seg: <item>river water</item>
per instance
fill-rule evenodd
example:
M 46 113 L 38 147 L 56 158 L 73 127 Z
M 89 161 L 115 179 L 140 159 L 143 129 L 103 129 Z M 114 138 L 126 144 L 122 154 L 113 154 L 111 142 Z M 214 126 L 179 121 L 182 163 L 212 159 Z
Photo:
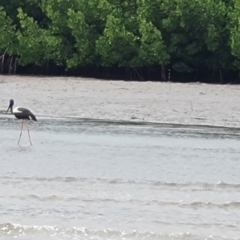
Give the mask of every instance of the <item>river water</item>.
M 20 123 L 12 117 L 6 117 L 2 115 L 0 119 L 0 146 L 1 158 L 0 171 L 0 239 L 8 240 L 17 238 L 27 240 L 68 239 L 127 239 L 182 240 L 186 239 L 201 240 L 206 239 L 227 240 L 240 239 L 240 131 L 236 129 L 170 125 L 142 124 L 107 122 L 73 119 L 54 119 L 40 118 L 38 123 L 31 123 L 31 135 L 34 147 L 29 147 L 28 136 L 25 129 L 21 141 L 22 147 L 17 146 L 17 142 L 20 131 Z

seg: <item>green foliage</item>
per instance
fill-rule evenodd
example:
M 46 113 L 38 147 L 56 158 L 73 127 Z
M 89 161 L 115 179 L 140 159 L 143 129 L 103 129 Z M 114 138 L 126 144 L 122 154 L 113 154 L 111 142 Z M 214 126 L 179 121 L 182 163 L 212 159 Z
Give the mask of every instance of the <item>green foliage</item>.
M 228 15 L 229 19 L 228 23 L 228 27 L 230 31 L 230 39 L 229 39 L 231 50 L 232 55 L 235 57 L 234 62 L 234 67 L 236 67 L 239 71 L 240 69 L 240 18 L 239 14 L 240 8 L 240 2 L 238 1 L 233 2 L 235 3 L 234 8 L 233 6 L 232 11 L 230 11 Z
M 74 8 L 79 10 L 74 10 L 69 8 L 67 12 L 68 19 L 67 20 L 67 25 L 69 28 L 74 39 L 73 52 L 72 56 L 67 59 L 67 67 L 70 68 L 79 66 L 83 66 L 94 63 L 97 65 L 98 63 L 97 56 L 95 48 L 95 44 L 96 40 L 100 37 L 103 32 L 105 27 L 106 17 L 111 11 L 111 8 L 109 4 L 106 0 L 100 0 L 102 1 L 94 0 L 90 1 L 86 0 L 82 0 L 77 2 L 77 6 L 78 7 Z
M 120 67 L 134 67 L 136 62 L 135 58 L 137 57 L 138 51 L 138 46 L 136 42 L 136 30 L 137 26 L 136 9 L 136 4 L 135 0 L 130 1 L 126 0 L 111 0 L 109 8 L 113 10 L 106 15 L 106 21 L 104 29 L 102 34 L 96 41 L 96 52 L 100 58 L 100 64 L 103 66 L 112 66 L 116 65 Z
M 140 22 L 140 26 L 139 31 L 141 36 L 140 39 L 140 43 L 141 41 L 140 47 L 138 51 L 138 56 L 137 61 L 138 59 L 139 66 L 150 66 L 156 64 L 167 64 L 169 59 L 169 55 L 166 50 L 166 47 L 163 41 L 161 33 L 151 22 L 147 22 L 145 19 Z
M 208 71 L 223 71 L 228 72 L 240 70 L 240 5 L 239 0 L 153 0 L 56 0 L 30 0 L 22 1 L 12 0 L 6 1 L 0 0 L 0 52 L 4 52 L 10 56 L 17 56 L 20 65 L 34 64 L 41 66 L 50 61 L 66 69 L 75 69 L 88 66 L 138 68 L 150 68 L 154 66 L 168 66 L 176 71 L 185 73 L 194 72 L 204 69 Z
M 51 35 L 51 32 L 48 30 L 40 28 L 36 21 L 32 18 L 27 16 L 20 7 L 18 10 L 18 17 L 20 20 L 20 24 L 21 28 L 17 31 L 18 46 L 17 53 L 20 58 L 19 60 L 20 64 L 24 65 L 28 64 L 33 63 L 40 66 L 49 60 L 53 60 L 57 61 L 59 59 L 59 55 L 60 49 L 59 49 L 61 42 L 61 38 Z
M 137 46 L 135 42 L 135 37 L 133 33 L 127 30 L 124 24 L 121 19 L 113 16 L 114 15 L 109 15 L 107 21 L 105 29 L 102 36 L 96 41 L 96 49 L 97 53 L 101 56 L 101 60 L 102 65 L 107 66 L 117 65 L 120 66 L 132 66 L 133 60 L 137 53 Z
M 2 7 L 0 7 L 0 23 L 1 21 L 0 28 L 0 52 L 8 52 L 8 53 L 12 54 L 14 53 L 15 41 L 16 43 L 15 27 L 13 24 L 12 20 L 6 15 L 6 13 Z
M 68 21 L 68 25 L 71 30 L 76 42 L 74 45 L 75 49 L 76 49 L 76 53 L 74 53 L 72 58 L 68 59 L 67 63 L 68 67 L 75 67 L 79 65 L 83 65 L 88 64 L 92 62 L 94 58 L 94 41 L 89 41 L 89 39 L 96 39 L 95 35 L 90 26 L 86 23 L 84 14 L 80 11 L 76 12 L 74 10 L 70 9 L 68 11 L 69 18 Z

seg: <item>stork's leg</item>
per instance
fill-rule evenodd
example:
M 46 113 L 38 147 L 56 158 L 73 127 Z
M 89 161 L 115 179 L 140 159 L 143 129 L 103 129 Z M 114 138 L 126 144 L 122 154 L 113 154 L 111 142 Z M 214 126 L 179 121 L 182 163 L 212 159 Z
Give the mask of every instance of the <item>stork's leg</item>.
M 33 145 L 31 140 L 30 133 L 27 121 L 26 124 L 26 125 L 28 133 L 29 139 L 31 146 Z
M 21 130 L 18 141 L 18 146 L 20 141 L 22 135 L 23 125 L 24 123 L 22 119 L 22 121 Z

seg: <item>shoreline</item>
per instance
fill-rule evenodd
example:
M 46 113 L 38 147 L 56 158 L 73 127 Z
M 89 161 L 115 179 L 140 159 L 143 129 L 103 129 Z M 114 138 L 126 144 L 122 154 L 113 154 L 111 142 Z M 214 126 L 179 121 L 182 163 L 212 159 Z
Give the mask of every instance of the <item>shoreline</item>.
M 152 123 L 205 126 L 240 128 L 240 85 L 225 85 L 198 83 L 153 82 L 149 81 L 139 82 L 135 81 L 107 80 L 89 78 L 71 77 L 19 76 L 15 75 L 10 76 L 0 75 L 0 110 L 7 109 L 10 97 L 15 100 L 15 104 L 29 108 L 37 115 L 77 118 L 84 118 L 108 121 L 122 121 Z
M 146 126 L 150 125 L 151 126 L 172 127 L 192 128 L 202 128 L 223 129 L 231 129 L 233 130 L 240 129 L 240 127 L 236 127 L 222 126 L 214 125 L 194 124 L 187 124 L 173 123 L 167 122 L 169 123 L 163 122 L 155 122 L 147 121 L 127 120 L 117 120 L 94 118 L 90 118 L 70 117 L 48 116 L 38 115 L 38 119 L 43 120 L 59 120 L 76 122 L 80 121 L 81 122 L 106 124 L 127 125 Z M 1 109 L 0 112 L 0 119 L 13 119 L 17 121 L 19 121 L 12 116 L 12 115 L 4 113 Z

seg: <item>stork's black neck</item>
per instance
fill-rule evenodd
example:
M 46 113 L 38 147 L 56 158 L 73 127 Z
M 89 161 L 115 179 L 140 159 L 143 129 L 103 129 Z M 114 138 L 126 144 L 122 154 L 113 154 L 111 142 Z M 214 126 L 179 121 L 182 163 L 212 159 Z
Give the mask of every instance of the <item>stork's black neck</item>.
M 13 113 L 13 109 L 14 101 L 13 99 L 10 99 L 9 106 L 7 110 L 7 112 L 8 112 L 10 108 L 11 113 Z

